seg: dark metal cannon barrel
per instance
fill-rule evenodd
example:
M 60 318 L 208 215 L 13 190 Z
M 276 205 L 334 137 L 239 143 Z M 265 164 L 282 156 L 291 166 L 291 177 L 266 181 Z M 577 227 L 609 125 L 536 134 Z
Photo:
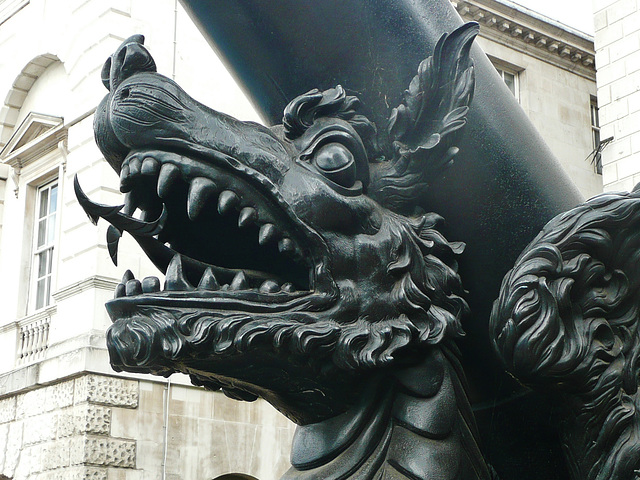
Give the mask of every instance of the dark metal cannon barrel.
M 472 50 L 477 76 L 476 90 L 463 140 L 454 164 L 418 202 L 426 209 L 445 216 L 448 239 L 467 242 L 467 249 L 459 265 L 473 315 L 465 322 L 466 338 L 461 344 L 473 400 L 489 459 L 504 472 L 512 472 L 519 478 L 564 478 L 556 463 L 559 451 L 545 442 L 554 432 L 530 427 L 538 414 L 541 425 L 548 422 L 549 411 L 531 407 L 533 401 L 503 370 L 490 348 L 487 327 L 492 302 L 497 298 L 500 282 L 522 250 L 552 217 L 581 203 L 582 198 L 479 47 Z M 340 84 L 363 101 L 370 117 L 383 129 L 392 107 L 398 105 L 421 60 L 430 55 L 439 37 L 463 24 L 449 0 L 182 0 L 183 4 L 233 72 L 268 123 L 280 123 L 285 105 L 293 98 L 313 88 L 328 88 Z M 521 416 L 526 411 L 529 436 L 522 440 Z M 527 460 L 521 455 L 526 446 Z

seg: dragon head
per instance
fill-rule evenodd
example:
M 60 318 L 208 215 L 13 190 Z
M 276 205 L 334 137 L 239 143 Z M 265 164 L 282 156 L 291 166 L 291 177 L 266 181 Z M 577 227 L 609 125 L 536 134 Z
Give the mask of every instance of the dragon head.
M 155 265 L 166 274 L 163 289 L 155 276 L 139 281 L 128 271 L 107 308 L 113 322 L 106 337 L 114 369 L 167 375 L 177 371 L 189 374 L 195 383 L 247 401 L 262 396 L 298 424 L 305 424 L 331 417 L 351 406 L 369 377 L 394 363 L 410 363 L 410 353 L 461 335 L 460 317 L 467 311 L 454 259 L 464 245 L 447 241 L 437 230 L 441 218 L 435 214 L 415 214 L 411 201 L 416 189 L 423 188 L 457 153 L 451 143 L 464 123 L 473 88 L 473 67 L 467 53 L 478 27 L 470 23 L 440 41 L 433 57 L 422 63 L 400 106 L 393 111 L 383 136 L 358 110 L 358 100 L 339 87 L 323 91 L 313 90 L 293 100 L 284 111 L 283 125 L 271 128 L 238 120 L 205 107 L 188 96 L 176 83 L 158 73 L 140 35 L 127 39 L 105 65 L 102 78 L 109 91 L 95 114 L 96 140 L 107 161 L 119 174 L 125 205 L 113 207 L 91 202 L 76 183 L 77 197 L 93 222 L 102 217 L 111 223 L 106 239 L 113 261 L 117 261 L 117 242 L 124 231 L 132 235 Z M 442 101 L 442 91 L 449 91 L 449 101 Z

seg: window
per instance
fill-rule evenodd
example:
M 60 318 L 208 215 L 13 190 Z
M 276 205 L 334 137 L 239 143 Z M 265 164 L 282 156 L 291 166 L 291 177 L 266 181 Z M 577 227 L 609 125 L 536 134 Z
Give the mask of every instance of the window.
M 34 254 L 32 272 L 33 282 L 32 291 L 35 299 L 33 305 L 36 310 L 49 306 L 51 298 L 51 284 L 54 248 L 56 233 L 56 218 L 58 198 L 58 185 L 56 181 L 38 188 L 36 203 L 36 219 L 34 231 Z
M 590 113 L 591 121 L 592 139 L 594 155 L 592 161 L 595 170 L 597 174 L 602 174 L 602 157 L 601 153 L 602 149 L 600 133 L 600 128 L 599 111 L 596 98 L 592 97 L 590 104 Z
M 514 96 L 518 99 L 519 97 L 518 73 L 498 66 L 495 66 L 496 70 Z

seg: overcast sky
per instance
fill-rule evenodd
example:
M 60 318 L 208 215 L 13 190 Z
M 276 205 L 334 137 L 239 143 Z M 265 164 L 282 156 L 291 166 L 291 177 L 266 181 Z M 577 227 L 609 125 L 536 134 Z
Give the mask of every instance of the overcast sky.
M 592 0 L 510 0 L 513 2 L 540 13 L 548 17 L 570 26 L 576 29 L 592 35 L 594 29 L 593 25 Z

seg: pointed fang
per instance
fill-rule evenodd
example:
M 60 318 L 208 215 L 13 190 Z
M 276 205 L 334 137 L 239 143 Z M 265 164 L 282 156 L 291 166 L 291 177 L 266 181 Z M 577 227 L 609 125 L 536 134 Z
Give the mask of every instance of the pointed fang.
M 272 224 L 268 223 L 261 226 L 259 231 L 258 240 L 260 245 L 264 245 L 268 243 L 275 238 L 277 232 L 276 227 Z
M 127 192 L 125 195 L 125 204 L 123 210 L 122 208 L 122 213 L 129 216 L 133 215 L 133 214 L 138 207 L 138 203 L 133 192 Z
M 182 262 L 180 255 L 176 253 L 167 267 L 164 291 L 182 291 L 193 290 L 193 286 L 187 281 L 183 273 Z
M 240 204 L 240 200 L 236 193 L 228 190 L 224 190 L 220 195 L 218 203 L 218 212 L 222 215 L 228 213 Z
M 241 271 L 236 274 L 231 284 L 230 285 L 230 290 L 242 290 L 247 288 L 247 282 L 245 274 Z
M 180 172 L 178 167 L 170 163 L 166 163 L 161 167 L 160 172 L 158 179 L 157 190 L 158 196 L 161 198 L 166 198 L 169 194 L 172 187 L 178 180 L 180 177 Z
M 191 183 L 189 188 L 187 206 L 187 213 L 191 221 L 196 219 L 206 205 L 207 202 L 216 191 L 216 186 L 213 181 L 203 177 L 196 177 Z
M 244 207 L 240 212 L 238 220 L 238 225 L 240 228 L 244 228 L 254 223 L 257 218 L 257 211 L 252 207 Z
M 214 275 L 212 270 L 209 266 L 205 271 L 201 279 L 197 288 L 201 290 L 215 291 L 220 289 L 220 285 Z
M 133 280 L 135 278 L 133 272 L 132 274 L 131 270 L 127 269 L 123 275 L 121 283 L 126 284 L 129 280 Z
M 278 244 L 278 248 L 281 253 L 291 253 L 295 250 L 295 246 L 292 240 L 288 238 L 283 238 Z
M 279 288 L 278 283 L 272 280 L 267 280 L 260 286 L 259 291 L 262 293 L 275 293 L 279 291 Z

